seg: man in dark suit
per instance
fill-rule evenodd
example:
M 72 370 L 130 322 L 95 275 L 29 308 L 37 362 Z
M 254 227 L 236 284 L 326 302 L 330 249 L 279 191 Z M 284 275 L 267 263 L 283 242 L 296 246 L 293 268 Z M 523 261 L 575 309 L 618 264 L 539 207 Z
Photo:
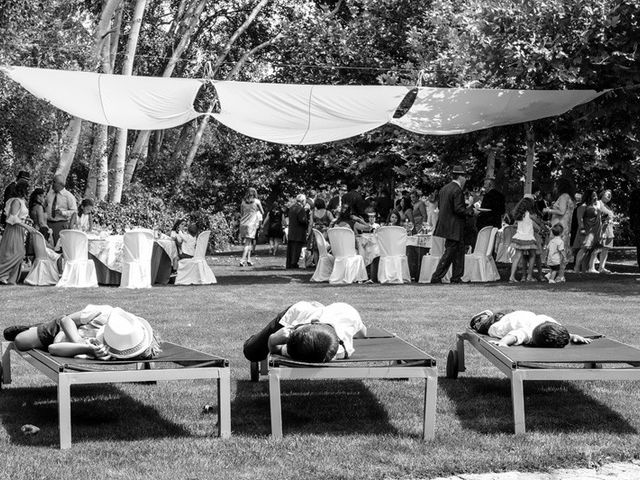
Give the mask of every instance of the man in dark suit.
M 486 192 L 482 200 L 480 207 L 483 209 L 487 209 L 488 211 L 481 210 L 477 218 L 476 227 L 478 231 L 487 226 L 490 226 L 498 228 L 502 228 L 502 217 L 505 212 L 505 197 L 500 191 L 495 188 L 495 180 L 492 178 L 486 178 L 484 182 L 484 188 Z
M 299 268 L 298 265 L 302 249 L 306 242 L 306 237 L 309 220 L 308 214 L 310 207 L 306 201 L 306 197 L 303 193 L 296 196 L 296 203 L 290 207 L 288 214 L 289 221 L 288 234 L 286 265 L 286 269 L 292 269 Z
M 464 234 L 465 218 L 475 213 L 473 206 L 466 207 L 463 190 L 467 178 L 466 171 L 457 164 L 453 169 L 454 180 L 440 190 L 439 199 L 439 216 L 433 235 L 445 238 L 445 250 L 431 279 L 431 283 L 440 283 L 451 265 L 453 264 L 452 271 L 451 283 L 460 283 L 464 272 Z

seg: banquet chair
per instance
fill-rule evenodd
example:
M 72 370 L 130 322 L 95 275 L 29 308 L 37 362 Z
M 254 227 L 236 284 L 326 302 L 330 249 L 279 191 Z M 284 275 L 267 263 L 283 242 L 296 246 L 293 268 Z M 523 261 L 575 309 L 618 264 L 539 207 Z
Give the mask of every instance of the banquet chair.
M 495 261 L 502 263 L 511 263 L 513 256 L 515 252 L 513 248 L 510 247 L 512 237 L 516 232 L 518 228 L 514 225 L 510 225 L 503 228 L 501 237 L 498 241 L 497 239 L 495 248 L 496 252 Z
M 380 283 L 388 283 L 401 284 L 406 282 L 410 283 L 411 279 L 408 262 L 406 254 L 407 232 L 405 228 L 398 226 L 384 226 L 377 229 L 375 233 L 377 237 L 380 251 L 380 256 L 378 270 L 378 279 Z
M 329 254 L 327 250 L 327 244 L 323 235 L 318 229 L 312 229 L 314 237 L 319 253 L 319 259 L 314 273 L 310 280 L 313 282 L 328 282 L 334 265 L 334 259 L 333 255 Z
M 207 230 L 199 234 L 197 238 L 195 252 L 193 258 L 181 259 L 178 263 L 178 268 L 175 285 L 196 285 L 213 284 L 217 283 L 215 276 L 211 269 L 206 262 L 205 255 L 211 231 Z
M 88 258 L 88 237 L 84 232 L 73 230 L 61 230 L 60 236 L 63 254 L 66 263 L 61 277 L 56 286 L 59 287 L 98 287 L 96 271 L 94 261 Z
M 60 274 L 57 265 L 57 260 L 60 255 L 55 253 L 50 255 L 46 247 L 46 243 L 43 235 L 39 231 L 34 231 L 31 235 L 35 258 L 34 262 L 29 273 L 23 282 L 26 284 L 36 286 L 56 285 L 60 277 Z
M 349 284 L 355 282 L 362 282 L 368 280 L 367 274 L 364 261 L 362 257 L 356 253 L 355 242 L 355 236 L 353 232 L 350 228 L 342 227 L 334 227 L 327 231 L 331 247 L 334 257 L 334 266 L 328 282 L 334 284 Z
M 145 229 L 127 231 L 123 238 L 123 256 L 122 271 L 120 287 L 127 288 L 149 288 L 152 286 L 151 273 L 151 259 L 154 239 L 152 231 Z
M 496 234 L 498 229 L 494 227 L 488 226 L 481 229 L 477 236 L 476 243 L 472 254 L 465 254 L 464 274 L 461 281 L 470 282 L 481 282 L 498 281 L 500 278 L 495 262 L 492 255 Z
M 444 247 L 445 239 L 442 237 L 432 236 L 432 244 L 429 253 L 423 257 L 420 272 L 418 283 L 430 283 L 432 276 L 436 269 L 441 257 L 444 252 Z M 451 266 L 441 281 L 445 283 L 449 283 L 451 276 L 452 269 Z

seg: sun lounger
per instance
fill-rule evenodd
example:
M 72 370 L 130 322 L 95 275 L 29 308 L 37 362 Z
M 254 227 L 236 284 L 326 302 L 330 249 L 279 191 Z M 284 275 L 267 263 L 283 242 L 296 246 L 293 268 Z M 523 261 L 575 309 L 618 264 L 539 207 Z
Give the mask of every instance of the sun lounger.
M 524 397 L 523 384 L 524 380 L 640 380 L 640 350 L 585 328 L 568 326 L 568 332 L 592 339 L 592 343 L 580 345 L 571 344 L 563 348 L 536 348 L 523 346 L 500 347 L 489 342 L 491 337 L 479 334 L 471 329 L 457 335 L 456 349 L 449 351 L 446 370 L 447 378 L 457 378 L 459 372 L 465 372 L 465 363 L 464 342 L 466 341 L 505 374 L 511 382 L 515 434 L 525 432 Z
M 161 343 L 162 353 L 151 361 L 102 361 L 57 357 L 41 350 L 18 351 L 12 342 L 1 342 L 0 347 L 0 385 L 11 383 L 11 361 L 10 354 L 12 350 L 58 385 L 58 400 L 60 448 L 65 449 L 71 447 L 71 404 L 70 389 L 72 385 L 154 381 L 167 380 L 216 379 L 218 388 L 218 433 L 223 438 L 230 437 L 230 372 L 228 360 L 212 355 L 167 342 Z
M 259 373 L 267 373 L 269 378 L 269 387 L 272 437 L 277 440 L 283 437 L 282 427 L 281 400 L 280 381 L 306 379 L 316 380 L 333 379 L 366 379 L 377 378 L 390 379 L 425 378 L 425 390 L 423 420 L 423 439 L 432 439 L 434 435 L 437 388 L 437 371 L 435 359 L 416 347 L 385 330 L 373 327 L 368 329 L 368 338 L 354 340 L 355 353 L 351 358 L 322 364 L 298 362 L 279 355 L 271 355 L 261 368 L 256 362 L 251 365 L 252 379 L 257 380 Z

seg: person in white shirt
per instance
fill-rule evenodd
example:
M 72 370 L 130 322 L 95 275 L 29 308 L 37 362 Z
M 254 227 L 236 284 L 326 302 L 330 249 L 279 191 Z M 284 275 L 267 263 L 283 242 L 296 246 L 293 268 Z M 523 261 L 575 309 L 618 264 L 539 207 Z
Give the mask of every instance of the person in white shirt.
M 70 219 L 77 213 L 77 203 L 75 197 L 69 191 L 65 189 L 65 178 L 61 175 L 56 175 L 53 180 L 51 189 L 49 191 L 46 198 L 46 214 L 48 226 L 52 229 L 53 242 L 54 246 L 58 240 L 60 231 L 69 228 Z
M 556 348 L 562 348 L 571 342 L 581 344 L 591 343 L 591 340 L 575 334 L 570 334 L 566 328 L 554 319 L 545 315 L 539 315 L 529 311 L 515 311 L 507 313 L 498 312 L 494 313 L 488 309 L 473 316 L 471 320 L 470 327 L 478 333 L 496 338 L 490 342 L 502 347 L 516 345 L 526 345 L 535 347 Z
M 354 353 L 353 338 L 365 338 L 367 331 L 358 312 L 351 306 L 345 303 L 335 303 L 325 306 L 318 302 L 299 301 L 280 313 L 260 332 L 250 337 L 245 343 L 243 349 L 244 355 L 249 361 L 256 362 L 266 359 L 269 353 L 273 353 L 288 356 L 295 360 L 313 363 L 324 363 L 336 359 L 351 357 Z

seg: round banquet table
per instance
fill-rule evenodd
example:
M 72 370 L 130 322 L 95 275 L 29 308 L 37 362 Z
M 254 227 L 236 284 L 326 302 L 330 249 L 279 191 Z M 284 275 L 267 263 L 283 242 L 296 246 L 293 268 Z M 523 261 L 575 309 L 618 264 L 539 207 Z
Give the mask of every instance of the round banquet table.
M 412 280 L 417 281 L 420 273 L 421 263 L 423 256 L 427 254 L 431 246 L 431 235 L 420 234 L 407 237 L 406 255 Z M 377 238 L 375 234 L 370 233 L 367 233 L 356 236 L 356 243 L 359 254 L 363 257 L 369 277 L 372 281 L 377 282 L 377 276 L 380 252 Z
M 112 235 L 105 238 L 89 238 L 89 256 L 94 262 L 99 285 L 119 285 L 121 280 L 123 248 L 123 237 L 119 235 Z M 174 263 L 178 261 L 178 252 L 175 243 L 172 239 L 154 239 L 151 261 L 151 277 L 154 284 L 168 284 Z

